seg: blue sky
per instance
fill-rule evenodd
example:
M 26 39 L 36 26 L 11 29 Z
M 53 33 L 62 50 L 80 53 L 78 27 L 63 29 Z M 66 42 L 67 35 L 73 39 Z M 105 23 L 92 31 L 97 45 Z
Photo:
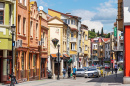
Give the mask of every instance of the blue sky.
M 95 28 L 97 32 L 98 30 L 100 31 L 102 27 L 104 28 L 104 32 L 106 33 L 114 31 L 113 30 L 113 24 L 116 20 L 117 12 L 117 0 L 30 0 L 33 1 L 37 1 L 38 6 L 43 6 L 45 12 L 48 12 L 48 8 L 53 9 L 57 11 L 65 13 L 68 12 L 74 15 L 82 17 L 82 23 L 87 25 L 90 28 L 88 29 L 92 29 Z

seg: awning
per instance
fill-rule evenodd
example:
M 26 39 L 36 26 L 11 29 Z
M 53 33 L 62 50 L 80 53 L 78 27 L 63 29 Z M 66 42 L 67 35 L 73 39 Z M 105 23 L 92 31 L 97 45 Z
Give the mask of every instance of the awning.
M 57 58 L 57 55 L 55 54 L 51 54 L 52 59 L 53 58 Z M 62 56 L 59 57 L 62 58 Z
M 69 55 L 65 54 L 62 55 L 65 57 L 71 57 Z
M 70 61 L 69 59 L 68 63 L 72 63 L 72 58 L 70 58 Z

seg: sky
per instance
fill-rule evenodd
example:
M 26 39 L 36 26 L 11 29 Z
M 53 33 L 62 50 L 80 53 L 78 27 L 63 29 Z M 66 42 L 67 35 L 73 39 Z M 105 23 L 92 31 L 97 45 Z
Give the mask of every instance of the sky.
M 64 13 L 68 13 L 68 12 L 72 14 L 73 15 L 78 16 L 82 18 L 82 24 L 84 24 L 88 26 L 89 30 L 94 29 L 95 29 L 96 33 L 97 31 L 101 32 L 101 28 L 103 27 L 104 31 L 104 33 L 108 33 L 113 31 L 113 25 L 115 21 L 116 23 L 117 11 L 117 0 L 30 0 L 32 1 L 36 1 L 38 6 L 39 8 L 39 6 L 43 6 L 44 9 L 43 9 L 47 14 L 48 12 L 48 8 Z

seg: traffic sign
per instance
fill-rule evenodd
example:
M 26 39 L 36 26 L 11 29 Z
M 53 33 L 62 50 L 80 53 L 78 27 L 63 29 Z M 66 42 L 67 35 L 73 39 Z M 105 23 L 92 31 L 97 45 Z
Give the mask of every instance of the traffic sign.
M 112 63 L 115 61 L 111 60 L 111 64 Z

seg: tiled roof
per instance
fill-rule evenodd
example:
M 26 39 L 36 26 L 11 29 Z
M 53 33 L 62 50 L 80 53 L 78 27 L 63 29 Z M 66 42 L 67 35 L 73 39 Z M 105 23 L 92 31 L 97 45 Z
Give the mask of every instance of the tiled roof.
M 55 54 L 51 54 L 51 57 L 56 58 L 58 56 Z M 63 57 L 61 56 L 60 56 L 61 58 Z
M 70 15 L 66 14 L 53 10 L 49 8 L 47 9 L 61 14 L 69 17 L 76 18 L 76 19 L 81 17 Z
M 104 42 L 106 42 L 110 40 L 110 38 L 102 38 Z
M 77 31 L 78 33 L 78 29 L 74 28 L 71 28 L 72 31 Z
M 69 55 L 65 54 L 63 54 L 63 56 L 67 57 L 71 57 Z

